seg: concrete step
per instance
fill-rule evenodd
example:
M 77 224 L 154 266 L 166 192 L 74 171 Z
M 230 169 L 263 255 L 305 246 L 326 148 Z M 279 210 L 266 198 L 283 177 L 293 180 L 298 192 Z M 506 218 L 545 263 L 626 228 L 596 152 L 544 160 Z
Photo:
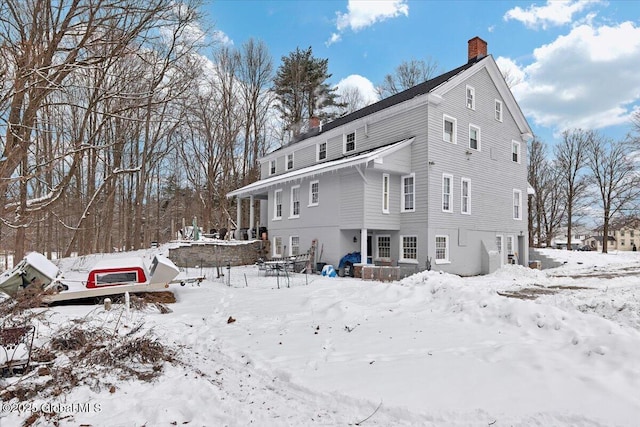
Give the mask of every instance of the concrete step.
M 540 261 L 542 269 L 546 269 L 553 268 L 563 265 L 563 263 L 556 260 L 552 258 L 547 256 L 540 251 L 535 248 L 529 248 L 529 261 Z

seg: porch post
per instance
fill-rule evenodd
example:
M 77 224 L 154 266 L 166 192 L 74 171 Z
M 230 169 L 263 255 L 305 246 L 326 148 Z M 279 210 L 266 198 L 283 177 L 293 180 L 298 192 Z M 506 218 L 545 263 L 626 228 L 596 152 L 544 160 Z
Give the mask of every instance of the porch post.
M 236 232 L 234 238 L 240 240 L 241 236 L 240 235 L 241 222 L 242 206 L 242 200 L 238 195 L 237 200 L 237 209 L 236 228 Z
M 249 240 L 253 239 L 252 238 L 252 232 L 255 227 L 254 208 L 254 196 L 250 194 L 250 200 L 249 221 Z M 256 238 L 258 238 L 257 229 L 256 231 Z
M 367 236 L 368 232 L 367 228 L 362 228 L 361 231 L 361 236 L 360 240 L 361 246 L 360 250 L 361 254 L 361 263 L 363 264 L 367 264 L 368 253 L 367 252 Z

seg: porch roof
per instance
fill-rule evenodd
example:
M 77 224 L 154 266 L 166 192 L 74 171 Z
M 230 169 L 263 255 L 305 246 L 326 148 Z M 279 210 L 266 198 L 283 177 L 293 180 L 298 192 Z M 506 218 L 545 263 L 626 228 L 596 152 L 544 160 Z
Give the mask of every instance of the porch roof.
M 236 196 L 240 197 L 258 194 L 271 187 L 289 182 L 303 179 L 309 177 L 339 170 L 364 164 L 374 160 L 384 158 L 384 157 L 410 145 L 413 141 L 415 137 L 411 137 L 352 157 L 346 157 L 339 159 L 314 165 L 279 175 L 266 178 L 227 193 L 227 199 Z

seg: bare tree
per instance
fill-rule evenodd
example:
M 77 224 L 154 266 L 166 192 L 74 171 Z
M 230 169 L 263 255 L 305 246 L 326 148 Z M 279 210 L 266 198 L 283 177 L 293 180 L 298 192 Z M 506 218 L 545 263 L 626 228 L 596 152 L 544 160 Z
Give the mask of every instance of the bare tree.
M 382 83 L 376 89 L 381 99 L 392 95 L 398 93 L 434 77 L 438 69 L 438 63 L 429 57 L 426 61 L 413 59 L 409 61 L 404 61 L 396 67 L 393 74 L 387 74 Z
M 637 198 L 640 193 L 640 178 L 635 160 L 627 152 L 628 146 L 625 142 L 612 140 L 594 132 L 590 142 L 587 147 L 587 164 L 592 173 L 591 180 L 596 189 L 594 198 L 600 205 L 602 209 L 603 229 L 603 254 L 608 252 L 607 236 L 611 219 L 620 214 L 626 209 L 631 207 L 631 204 L 637 202 Z
M 559 185 L 563 188 L 566 205 L 567 233 L 567 249 L 571 250 L 572 223 L 575 212 L 582 201 L 584 201 L 588 181 L 583 171 L 585 165 L 587 148 L 593 139 L 593 131 L 586 131 L 581 129 L 565 130 L 562 135 L 563 139 L 554 149 L 557 166 L 561 173 Z
M 359 88 L 355 86 L 347 86 L 342 88 L 338 88 L 337 92 L 341 103 L 345 105 L 344 110 L 344 114 L 348 114 L 360 109 L 367 105 L 367 101 L 365 97 Z

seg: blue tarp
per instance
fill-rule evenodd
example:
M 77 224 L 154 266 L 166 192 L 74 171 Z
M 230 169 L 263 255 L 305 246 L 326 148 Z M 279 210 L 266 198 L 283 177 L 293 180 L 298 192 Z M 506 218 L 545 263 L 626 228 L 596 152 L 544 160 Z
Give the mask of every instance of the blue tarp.
M 322 270 L 321 275 L 324 276 L 332 277 L 336 277 L 336 272 L 333 266 L 331 265 L 325 265 Z
M 350 262 L 352 264 L 356 264 L 361 262 L 361 253 L 359 252 L 352 252 L 342 257 L 339 263 L 338 269 L 345 267 L 346 262 Z

